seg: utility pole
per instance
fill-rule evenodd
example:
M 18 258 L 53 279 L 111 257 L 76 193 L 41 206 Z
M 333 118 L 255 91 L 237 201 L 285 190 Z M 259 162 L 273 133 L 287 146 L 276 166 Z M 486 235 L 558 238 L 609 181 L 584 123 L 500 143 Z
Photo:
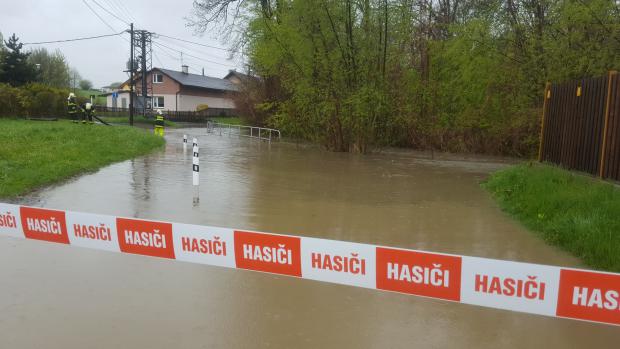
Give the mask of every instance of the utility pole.
M 130 76 L 130 125 L 133 126 L 134 118 L 136 109 L 140 109 L 143 116 L 146 117 L 147 109 L 151 109 L 149 98 L 152 94 L 152 85 L 149 83 L 148 74 L 152 67 L 152 33 L 145 30 L 135 30 L 132 22 L 130 28 L 131 39 L 130 44 L 130 65 L 127 70 Z M 135 82 L 138 78 L 138 74 L 140 74 L 138 83 Z
M 147 52 L 146 49 L 146 40 L 147 32 L 143 30 L 140 31 L 141 37 L 140 35 L 141 53 L 141 77 L 142 107 L 142 115 L 146 118 L 146 113 L 147 103 L 146 103 L 148 95 L 147 82 L 147 73 L 148 73 L 146 65 Z
M 130 69 L 129 67 L 130 75 L 130 95 L 129 110 L 130 108 L 129 115 L 129 122 L 130 126 L 133 126 L 134 116 L 134 84 L 135 86 L 134 77 L 135 68 L 134 65 L 134 26 L 132 22 L 130 25 L 130 37 L 131 35 L 130 44 Z

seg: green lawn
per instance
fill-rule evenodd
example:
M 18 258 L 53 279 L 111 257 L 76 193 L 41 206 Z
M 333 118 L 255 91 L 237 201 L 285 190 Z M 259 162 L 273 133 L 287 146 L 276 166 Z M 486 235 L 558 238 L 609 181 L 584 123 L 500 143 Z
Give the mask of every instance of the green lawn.
M 118 126 L 89 125 L 75 124 L 68 121 L 48 122 L 7 119 L 0 119 L 0 188 L 0 198 L 9 198 L 24 194 L 38 187 L 60 181 L 86 171 L 92 171 L 109 164 L 149 153 L 163 146 L 165 140 L 141 129 Z
M 547 165 L 532 164 L 516 166 L 494 173 L 483 186 L 497 199 L 501 207 L 548 242 L 558 246 L 578 257 L 591 267 L 609 271 L 620 272 L 620 190 L 617 186 Z
M 91 94 L 96 96 L 95 100 L 95 104 L 98 105 L 102 105 L 106 106 L 107 100 L 105 96 L 98 96 L 103 93 L 102 92 L 98 90 L 86 90 L 76 89 L 76 90 L 75 94 L 78 96 L 88 98 L 89 98 Z
M 242 120 L 238 117 L 209 117 L 208 119 L 212 121 L 225 124 L 238 125 L 243 125 Z

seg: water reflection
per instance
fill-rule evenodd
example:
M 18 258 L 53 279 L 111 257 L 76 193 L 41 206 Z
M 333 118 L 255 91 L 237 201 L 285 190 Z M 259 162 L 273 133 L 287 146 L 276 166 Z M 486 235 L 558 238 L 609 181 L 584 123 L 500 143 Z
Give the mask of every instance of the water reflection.
M 306 348 L 329 347 L 450 347 L 505 348 L 538 347 L 543 342 L 547 348 L 587 347 L 612 347 L 620 341 L 620 332 L 612 327 L 488 309 L 285 277 L 129 256 L 23 241 L 0 239 L 0 255 L 8 261 L 0 264 L 0 278 L 11 281 L 10 291 L 0 283 L 0 337 L 9 341 L 7 347 L 85 347 L 94 339 L 104 347 L 285 347 Z M 405 153 L 363 155 L 322 152 L 316 148 L 218 135 L 206 135 L 203 129 L 167 130 L 166 150 L 145 157 L 112 165 L 97 172 L 39 192 L 25 199 L 24 203 L 81 211 L 311 236 L 495 258 L 578 267 L 578 261 L 549 246 L 501 212 L 477 183 L 500 164 L 483 161 L 431 160 Z M 182 148 L 182 136 L 197 137 L 201 152 L 201 181 L 198 187 L 192 186 L 192 154 Z M 45 330 L 60 317 L 71 333 Z M 39 337 L 23 334 L 23 323 Z M 41 333 L 52 340 L 38 343 Z M 119 335 L 117 325 L 128 330 Z

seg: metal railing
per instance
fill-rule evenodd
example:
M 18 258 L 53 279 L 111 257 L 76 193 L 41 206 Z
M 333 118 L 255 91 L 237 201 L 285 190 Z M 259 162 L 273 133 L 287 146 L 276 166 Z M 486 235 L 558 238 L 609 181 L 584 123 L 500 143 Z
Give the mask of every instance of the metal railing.
M 258 139 L 270 142 L 274 139 L 279 141 L 281 138 L 281 134 L 280 130 L 268 128 L 253 126 L 237 125 L 220 123 L 218 122 L 208 121 L 207 126 L 207 133 L 219 133 L 220 136 L 224 134 L 231 135 L 237 135 L 241 137 L 246 137 Z

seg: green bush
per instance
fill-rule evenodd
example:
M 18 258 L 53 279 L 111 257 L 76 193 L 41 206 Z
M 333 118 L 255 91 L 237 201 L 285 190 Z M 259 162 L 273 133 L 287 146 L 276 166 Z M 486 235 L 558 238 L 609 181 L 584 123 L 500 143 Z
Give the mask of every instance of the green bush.
M 66 100 L 69 90 L 56 88 L 41 84 L 34 83 L 19 87 L 12 87 L 7 84 L 0 83 L 0 117 L 37 117 L 41 116 L 52 117 L 65 117 L 67 114 Z
M 8 84 L 0 83 L 0 117 L 18 116 L 20 112 L 24 108 L 22 95 L 20 89 L 12 87 Z

